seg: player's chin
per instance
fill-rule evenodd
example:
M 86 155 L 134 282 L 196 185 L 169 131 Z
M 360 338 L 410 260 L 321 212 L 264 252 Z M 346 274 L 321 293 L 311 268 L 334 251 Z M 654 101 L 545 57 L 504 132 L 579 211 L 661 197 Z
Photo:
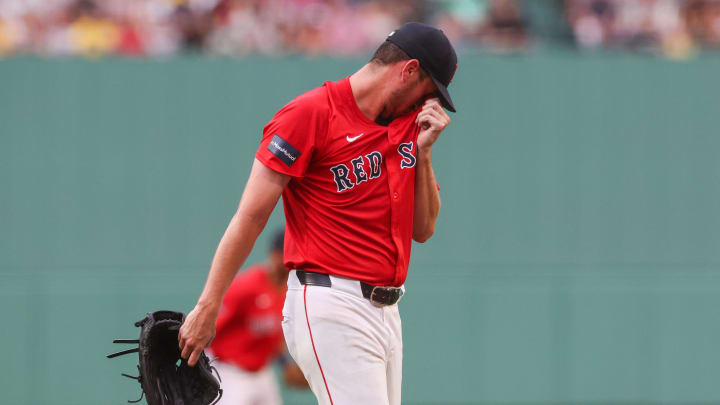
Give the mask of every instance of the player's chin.
M 419 108 L 421 106 L 418 104 L 414 104 L 416 105 L 411 105 L 401 109 L 399 109 L 395 112 L 395 116 L 397 117 L 404 116 L 413 112 Z

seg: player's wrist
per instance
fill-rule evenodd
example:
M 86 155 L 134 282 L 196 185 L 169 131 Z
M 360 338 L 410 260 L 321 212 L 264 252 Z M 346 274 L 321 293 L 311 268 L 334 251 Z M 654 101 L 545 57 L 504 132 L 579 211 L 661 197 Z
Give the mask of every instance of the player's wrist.
M 221 300 L 219 299 L 214 299 L 206 297 L 201 297 L 198 301 L 197 306 L 196 304 L 197 309 L 205 313 L 218 314 L 219 312 Z
M 429 160 L 431 159 L 431 155 L 432 145 L 423 145 L 419 143 L 418 142 L 417 158 L 420 160 Z

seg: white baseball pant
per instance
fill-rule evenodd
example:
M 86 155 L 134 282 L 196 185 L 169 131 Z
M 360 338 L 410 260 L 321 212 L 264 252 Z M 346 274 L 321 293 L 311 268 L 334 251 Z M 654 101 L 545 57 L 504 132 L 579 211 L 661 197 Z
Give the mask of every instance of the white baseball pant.
M 374 305 L 362 295 L 359 282 L 346 278 L 331 276 L 332 287 L 302 285 L 292 270 L 288 279 L 288 289 L 283 311 L 283 330 L 289 352 L 300 367 L 320 405 L 353 405 L 362 404 L 385 405 L 401 405 L 402 350 L 401 322 L 397 304 L 379 307 Z

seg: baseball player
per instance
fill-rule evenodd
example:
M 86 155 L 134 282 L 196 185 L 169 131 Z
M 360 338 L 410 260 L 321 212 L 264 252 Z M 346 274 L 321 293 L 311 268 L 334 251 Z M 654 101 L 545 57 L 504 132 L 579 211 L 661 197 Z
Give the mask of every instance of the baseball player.
M 320 404 L 401 404 L 402 337 L 397 303 L 404 292 L 412 241 L 424 242 L 432 236 L 440 207 L 439 190 L 432 167 L 431 154 L 433 145 L 450 121 L 444 109 L 456 111 L 447 89 L 458 65 L 455 51 L 443 32 L 422 23 L 408 23 L 391 33 L 366 65 L 345 79 L 327 83 L 296 98 L 280 110 L 264 128 L 262 140 L 237 211 L 220 242 L 198 303 L 188 316 L 178 335 L 182 355 L 191 365 L 212 338 L 223 295 L 238 268 L 242 265 L 278 200 L 282 194 L 286 223 L 284 262 L 290 271 L 282 324 L 288 350 L 302 370 Z
M 284 232 L 279 232 L 274 235 L 266 262 L 252 266 L 236 276 L 224 297 L 218 317 L 215 337 L 208 349 L 208 356 L 217 360 L 213 363 L 222 378 L 221 387 L 224 393 L 218 405 L 278 405 L 282 403 L 278 386 L 270 365 L 272 359 L 279 358 L 282 363 L 285 380 L 290 386 L 302 388 L 308 386 L 296 363 L 284 357 L 284 345 L 281 327 L 282 311 L 285 296 L 288 273 L 283 263 L 283 252 Z

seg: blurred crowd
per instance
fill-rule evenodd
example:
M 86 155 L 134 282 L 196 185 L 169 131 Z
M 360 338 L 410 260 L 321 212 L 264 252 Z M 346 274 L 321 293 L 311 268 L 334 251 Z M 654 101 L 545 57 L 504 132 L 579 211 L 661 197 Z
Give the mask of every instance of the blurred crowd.
M 720 0 L 568 0 L 566 4 L 566 13 L 573 32 L 576 43 L 583 48 L 609 47 L 641 50 L 646 49 L 656 50 L 669 57 L 685 57 L 698 48 L 720 48 Z
M 691 54 L 698 48 L 720 48 L 720 0 L 345 0 L 0 0 L 0 54 L 73 55 L 99 56 L 103 55 L 158 56 L 197 51 L 220 55 L 273 54 L 352 55 L 366 54 L 378 45 L 392 29 L 407 21 L 423 21 L 441 27 L 458 46 L 504 52 L 523 51 L 538 43 L 555 41 L 574 44 L 583 49 L 608 48 L 654 50 L 671 57 L 683 57 Z M 567 35 L 547 35 L 538 20 L 554 13 L 558 16 L 556 25 L 562 25 Z

